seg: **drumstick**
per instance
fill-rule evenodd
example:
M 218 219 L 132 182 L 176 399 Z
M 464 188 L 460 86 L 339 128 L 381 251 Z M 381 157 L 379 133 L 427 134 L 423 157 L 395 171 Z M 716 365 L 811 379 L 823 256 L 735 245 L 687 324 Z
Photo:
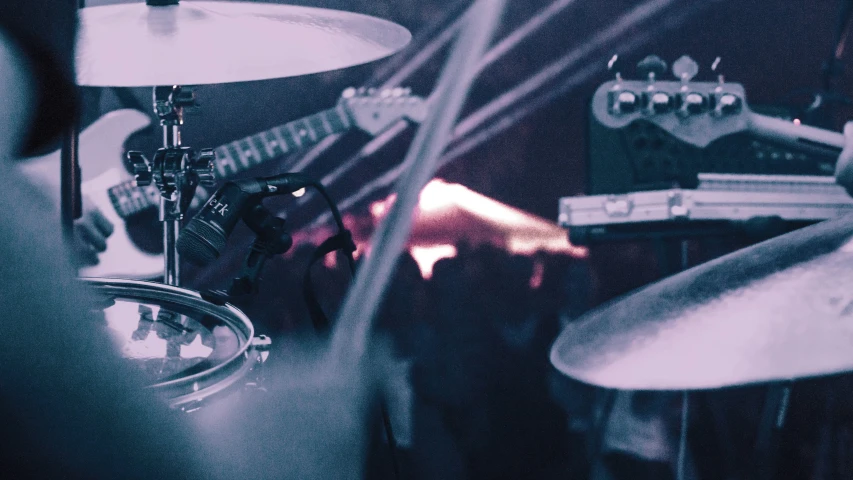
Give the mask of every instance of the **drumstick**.
M 427 119 L 423 122 L 404 161 L 412 167 L 396 185 L 396 200 L 389 213 L 377 229 L 373 237 L 372 255 L 367 258 L 357 274 L 341 308 L 332 337 L 330 349 L 330 360 L 339 366 L 354 365 L 362 360 L 366 347 L 372 322 L 391 279 L 412 227 L 412 213 L 417 204 L 420 192 L 437 171 L 439 158 L 450 138 L 453 128 L 471 85 L 478 71 L 477 67 L 493 35 L 505 6 L 505 0 L 478 0 L 466 13 L 467 18 L 436 86 L 435 101 Z

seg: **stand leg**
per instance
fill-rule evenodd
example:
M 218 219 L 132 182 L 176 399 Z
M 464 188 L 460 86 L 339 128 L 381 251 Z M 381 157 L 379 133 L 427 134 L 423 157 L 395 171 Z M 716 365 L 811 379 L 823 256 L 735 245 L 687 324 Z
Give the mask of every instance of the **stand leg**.
M 180 229 L 180 220 L 173 215 L 169 215 L 170 211 L 177 208 L 177 202 L 172 201 L 161 197 L 161 213 L 166 213 L 161 219 L 163 223 L 164 253 L 164 284 L 168 285 L 179 286 L 180 282 L 179 258 L 176 245 L 178 236 Z
M 79 166 L 78 149 L 79 136 L 76 121 L 64 134 L 61 155 L 60 177 L 61 203 L 61 217 L 63 233 L 68 243 L 73 242 L 73 225 L 74 220 L 81 217 L 82 211 L 80 188 L 81 174 Z

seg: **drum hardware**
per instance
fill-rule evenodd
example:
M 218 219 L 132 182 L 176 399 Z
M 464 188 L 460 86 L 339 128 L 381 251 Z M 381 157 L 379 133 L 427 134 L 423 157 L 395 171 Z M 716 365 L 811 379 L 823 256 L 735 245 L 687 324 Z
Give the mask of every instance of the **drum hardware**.
M 287 252 L 293 245 L 293 240 L 291 236 L 285 229 L 285 220 L 275 216 L 259 203 L 251 209 L 243 218 L 245 223 L 256 235 L 245 260 L 240 274 L 233 280 L 228 292 L 229 296 L 247 295 L 257 293 L 258 289 L 258 278 L 266 261 L 276 255 L 281 255 Z
M 172 407 L 192 411 L 217 396 L 229 393 L 251 374 L 258 374 L 258 368 L 268 357 L 271 340 L 265 336 L 255 337 L 252 324 L 242 312 L 229 304 L 215 305 L 203 299 L 199 293 L 177 287 L 156 283 L 127 280 L 90 278 L 81 280 L 93 289 L 100 298 L 109 299 L 101 303 L 108 328 L 126 359 L 139 365 L 149 380 L 149 388 L 162 394 Z M 259 382 L 255 379 L 251 383 L 256 386 Z
M 136 185 L 144 187 L 153 184 L 160 190 L 159 219 L 163 224 L 164 266 L 164 283 L 168 285 L 179 285 L 180 281 L 179 259 L 177 245 L 177 240 L 183 218 L 191 203 L 197 186 L 214 186 L 216 182 L 214 168 L 215 152 L 211 149 L 204 149 L 197 153 L 181 144 L 181 129 L 185 107 L 195 106 L 194 96 L 191 89 L 178 86 L 171 87 L 153 87 L 154 111 L 160 119 L 163 130 L 163 148 L 157 150 L 151 162 L 139 151 L 128 151 L 127 158 L 135 175 Z
M 251 207 L 242 217 L 246 224 L 256 235 L 244 262 L 240 273 L 232 281 L 227 291 L 215 290 L 207 290 L 201 293 L 202 297 L 213 303 L 223 304 L 258 292 L 258 280 L 266 261 L 276 255 L 281 255 L 287 252 L 293 245 L 293 240 L 290 234 L 285 229 L 285 220 L 275 216 L 259 202 L 255 206 Z
M 83 211 L 82 207 L 81 180 L 82 175 L 79 164 L 79 118 L 74 118 L 71 124 L 63 134 L 60 152 L 60 199 L 59 203 L 61 226 L 66 244 L 71 244 L 74 240 L 74 221 L 82 217 Z M 84 7 L 85 0 L 78 0 L 78 10 Z M 75 92 L 78 96 L 80 92 Z
M 253 339 L 252 325 L 241 312 L 227 304 L 215 305 L 196 293 L 174 287 L 180 283 L 177 243 L 181 221 L 199 184 L 213 184 L 213 150 L 203 150 L 197 154 L 181 144 L 181 130 L 184 108 L 194 105 L 192 90 L 181 86 L 280 78 L 338 69 L 383 58 L 406 45 L 411 37 L 407 30 L 393 23 L 358 14 L 313 8 L 233 2 L 182 2 L 175 0 L 147 0 L 145 5 L 112 5 L 81 10 L 77 52 L 78 84 L 90 86 L 154 86 L 154 108 L 164 132 L 164 144 L 149 162 L 139 151 L 127 153 L 137 185 L 156 184 L 160 194 L 160 219 L 164 224 L 164 285 L 160 286 L 129 281 L 87 280 L 92 286 L 117 299 L 106 311 L 108 322 L 134 301 L 162 302 L 160 310 L 173 311 L 184 329 L 174 329 L 174 317 L 167 322 L 152 321 L 153 311 L 138 316 L 138 328 L 168 328 L 173 332 L 156 332 L 167 336 L 167 359 L 182 358 L 183 348 L 214 349 L 209 359 L 201 360 L 214 365 L 201 371 L 180 370 L 178 378 L 160 378 L 151 386 L 170 398 L 174 406 L 194 411 L 200 403 L 232 386 L 252 368 L 252 359 L 263 360 L 270 343 Z M 247 269 L 234 290 L 252 289 L 266 257 L 288 250 L 293 241 L 284 229 L 284 221 L 256 209 L 247 223 L 256 222 L 258 237 L 247 261 Z M 318 138 L 317 127 L 293 130 L 295 149 Z M 254 160 L 250 154 L 260 146 L 249 141 L 246 148 L 233 151 L 246 166 Z M 219 332 L 204 331 L 212 318 L 220 321 Z M 152 345 L 129 342 L 124 348 L 152 349 Z M 333 133 L 330 118 L 319 118 L 324 130 Z M 236 342 L 238 346 L 223 353 L 214 347 Z M 385 103 L 402 101 L 402 89 Z M 213 334 L 225 334 L 224 342 L 210 341 Z M 277 134 L 279 152 L 284 150 L 285 140 Z M 373 112 L 374 125 L 387 119 Z M 390 428 L 387 433 L 393 456 L 394 442 Z M 261 147 L 269 149 L 277 144 L 268 140 Z M 346 118 L 345 128 L 359 119 Z M 311 48 L 287 48 L 305 44 Z
M 148 279 L 162 276 L 164 262 L 162 253 L 153 254 L 140 247 L 128 233 L 128 217 L 150 208 L 159 209 L 160 192 L 156 186 L 136 187 L 134 178 L 122 162 L 115 161 L 126 156 L 124 146 L 129 136 L 150 124 L 149 116 L 138 110 L 124 109 L 107 113 L 83 131 L 80 138 L 80 156 L 86 158 L 82 189 L 88 209 L 99 210 L 116 228 L 108 238 L 106 251 L 97 254 L 99 264 L 83 268 L 79 276 L 94 277 Z M 417 123 L 426 113 L 425 101 L 403 88 L 378 90 L 349 88 L 344 90 L 335 107 L 220 145 L 214 149 L 217 176 L 222 180 L 296 151 L 333 134 L 358 128 L 372 135 L 377 135 L 403 119 Z M 21 166 L 29 178 L 45 187 L 55 187 L 59 192 L 60 178 L 59 173 L 60 155 L 59 151 L 31 159 Z M 212 192 L 199 187 L 190 208 L 205 202 Z
M 146 4 L 112 5 L 81 9 L 77 51 L 78 84 L 89 86 L 154 86 L 154 108 L 164 130 L 164 146 L 149 163 L 138 151 L 127 154 L 139 185 L 155 183 L 160 191 L 160 219 L 164 224 L 164 284 L 180 284 L 178 253 L 175 247 L 182 218 L 198 184 L 213 184 L 213 150 L 203 150 L 197 155 L 182 145 L 180 133 L 185 108 L 194 104 L 192 89 L 182 86 L 288 77 L 342 68 L 382 58 L 404 47 L 412 37 L 407 30 L 393 23 L 367 16 L 324 9 L 234 2 L 180 2 L 176 0 L 147 0 Z M 312 45 L 306 49 L 282 48 L 273 53 L 264 49 L 270 45 L 293 45 L 298 43 Z M 216 62 L 211 62 L 209 52 L 216 52 Z

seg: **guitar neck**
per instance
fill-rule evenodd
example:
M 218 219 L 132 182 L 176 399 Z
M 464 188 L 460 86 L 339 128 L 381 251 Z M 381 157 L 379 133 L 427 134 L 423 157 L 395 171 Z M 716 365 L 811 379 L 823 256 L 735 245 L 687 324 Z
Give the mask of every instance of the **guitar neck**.
M 245 171 L 252 167 L 289 153 L 298 151 L 314 144 L 331 135 L 346 132 L 353 124 L 342 104 L 334 108 L 323 111 L 223 145 L 215 149 L 215 169 L 220 179 L 229 177 Z M 108 192 L 113 205 L 120 216 L 124 218 L 151 207 L 159 205 L 160 194 L 156 186 L 136 187 L 134 181 L 128 181 L 110 188 Z

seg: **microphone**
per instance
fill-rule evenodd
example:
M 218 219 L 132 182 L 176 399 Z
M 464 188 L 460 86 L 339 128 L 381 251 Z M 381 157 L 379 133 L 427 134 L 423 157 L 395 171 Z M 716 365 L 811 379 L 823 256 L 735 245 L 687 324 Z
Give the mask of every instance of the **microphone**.
M 240 219 L 265 197 L 291 193 L 311 185 L 313 181 L 299 173 L 287 173 L 271 177 L 246 179 L 228 182 L 218 189 L 180 233 L 177 243 L 177 251 L 191 263 L 198 266 L 205 266 L 219 257 L 227 242 L 228 238 Z

